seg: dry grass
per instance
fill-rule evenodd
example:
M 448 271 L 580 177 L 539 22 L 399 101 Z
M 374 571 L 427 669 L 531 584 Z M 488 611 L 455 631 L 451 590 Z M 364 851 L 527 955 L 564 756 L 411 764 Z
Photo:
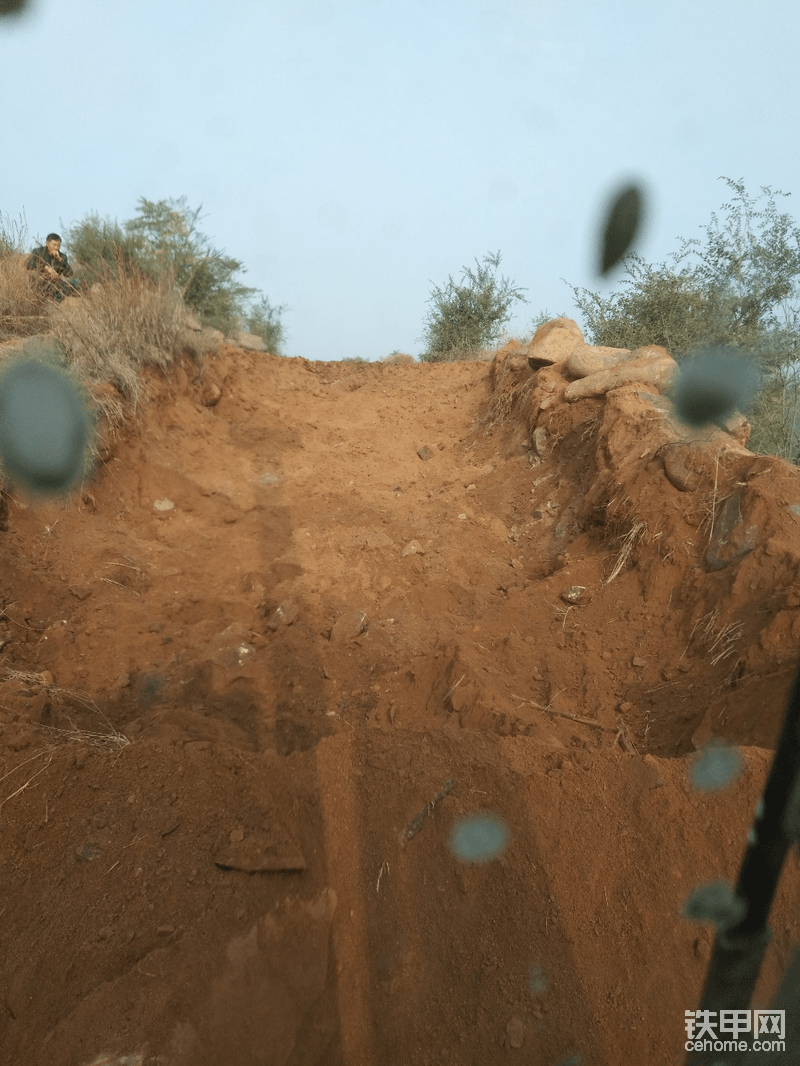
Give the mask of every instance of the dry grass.
M 44 683 L 42 675 L 29 672 L 6 669 L 5 680 L 20 680 L 26 683 L 42 685 L 46 688 L 48 695 L 55 699 L 66 696 L 81 703 L 98 715 L 108 730 L 103 732 L 95 732 L 75 727 L 69 730 L 45 726 L 38 727 L 53 738 L 53 742 L 47 744 L 19 762 L 0 777 L 0 814 L 5 805 L 32 786 L 38 777 L 46 771 L 51 764 L 60 742 L 72 742 L 106 751 L 119 752 L 131 742 L 116 730 L 106 716 L 99 710 L 91 699 Z M 31 773 L 19 773 L 43 758 L 47 760 Z
M 498 378 L 494 381 L 492 393 L 487 411 L 477 421 L 476 425 L 484 427 L 487 432 L 497 426 L 506 423 L 515 409 L 524 404 L 535 388 L 537 378 L 535 374 L 525 375 L 522 380 L 509 387 L 504 387 L 510 373 L 511 361 L 507 359 L 502 362 Z M 483 361 L 491 361 L 499 348 L 488 353 L 488 359 Z M 526 342 L 519 342 L 521 346 L 518 353 L 522 354 L 526 348 Z M 504 343 L 516 338 L 508 338 Z
M 111 381 L 135 410 L 142 397 L 142 367 L 150 365 L 165 371 L 186 351 L 201 365 L 212 343 L 188 327 L 186 308 L 171 276 L 164 274 L 153 280 L 137 272 L 119 268 L 92 284 L 85 283 L 78 296 L 69 296 L 59 303 L 43 295 L 26 268 L 27 255 L 21 250 L 25 242 L 24 231 L 5 220 L 0 213 L 0 343 L 49 334 L 63 345 L 67 366 L 85 386 Z M 116 427 L 124 420 L 124 406 L 118 399 L 105 395 L 97 399 L 100 412 Z
M 49 302 L 32 282 L 32 277 L 26 266 L 26 255 L 18 253 L 0 255 L 0 342 L 30 336 L 47 328 Z
M 412 355 L 399 352 L 394 352 L 380 360 L 383 364 L 396 365 L 416 365 L 417 361 Z
M 48 726 L 40 726 L 50 734 L 63 740 L 73 741 L 107 750 L 120 750 L 131 743 L 124 734 L 119 733 L 105 714 L 90 697 L 51 685 L 46 684 L 42 674 L 5 668 L 3 680 L 17 680 L 25 684 L 41 686 L 56 703 L 68 700 L 77 703 L 96 717 L 102 724 L 102 729 L 98 731 L 89 730 L 80 728 L 71 723 L 72 729 L 65 729 Z M 70 716 L 62 711 L 68 719 Z
M 45 764 L 38 769 L 12 791 L 0 799 L 0 813 L 6 804 L 31 786 L 35 779 L 48 768 L 52 761 L 53 746 L 39 750 L 13 767 L 0 778 L 0 787 L 10 777 L 29 764 L 48 755 L 50 756 Z M 13 787 L 13 783 L 9 783 L 6 788 Z
M 632 555 L 647 532 L 648 527 L 646 522 L 639 520 L 634 522 L 628 532 L 622 539 L 621 547 L 611 573 L 605 582 L 606 585 L 610 584 L 628 564 Z
M 497 387 L 492 395 L 487 412 L 480 418 L 479 423 L 488 430 L 505 423 L 509 420 L 513 411 L 522 406 L 530 396 L 536 384 L 535 374 L 508 388 Z
M 154 281 L 140 275 L 121 272 L 114 278 L 108 278 L 91 286 L 78 298 L 67 298 L 60 304 L 50 304 L 48 329 L 65 347 L 69 364 L 81 380 L 89 384 L 111 381 L 136 410 L 142 394 L 141 369 L 149 364 L 166 372 L 183 350 L 188 350 L 197 356 L 195 333 L 186 326 L 185 308 L 180 295 L 166 275 Z
M 698 643 L 701 651 L 710 660 L 710 664 L 714 666 L 733 655 L 743 635 L 744 627 L 744 622 L 728 623 L 722 626 L 718 625 L 718 609 L 713 609 L 697 620 L 692 628 L 686 648 L 682 656 L 686 654 L 693 642 Z

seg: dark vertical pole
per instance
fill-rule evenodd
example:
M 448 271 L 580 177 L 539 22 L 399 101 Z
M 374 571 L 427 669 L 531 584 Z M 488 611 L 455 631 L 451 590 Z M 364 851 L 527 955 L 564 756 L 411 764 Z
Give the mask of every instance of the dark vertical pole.
M 770 935 L 767 920 L 788 848 L 798 837 L 800 830 L 800 791 L 798 777 L 800 762 L 800 670 L 790 693 L 789 703 L 772 765 L 747 846 L 734 893 L 745 905 L 744 915 L 736 925 L 718 928 L 711 960 L 699 1009 L 718 1012 L 724 1009 L 748 1009 Z M 719 1060 L 719 1053 L 689 1052 L 686 1066 L 699 1066 Z

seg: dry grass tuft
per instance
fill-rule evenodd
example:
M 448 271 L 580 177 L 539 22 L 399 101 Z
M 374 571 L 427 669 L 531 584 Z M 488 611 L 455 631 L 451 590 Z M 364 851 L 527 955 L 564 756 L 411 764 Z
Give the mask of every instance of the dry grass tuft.
M 14 252 L 0 255 L 0 341 L 24 338 L 46 329 L 48 320 L 49 302 L 32 282 L 32 277 L 26 266 L 26 255 Z
M 380 360 L 382 363 L 392 365 L 416 365 L 417 361 L 412 355 L 400 352 L 394 352 Z
M 63 729 L 50 726 L 40 726 L 47 732 L 64 740 L 77 742 L 105 749 L 120 750 L 131 742 L 124 734 L 119 733 L 105 714 L 90 697 L 51 685 L 46 684 L 42 674 L 5 668 L 4 680 L 17 680 L 25 684 L 42 686 L 53 700 L 59 702 L 67 699 L 77 703 L 97 717 L 105 728 L 102 732 L 78 728 L 73 724 L 71 729 Z
M 534 375 L 506 389 L 497 388 L 491 398 L 488 410 L 479 420 L 478 424 L 484 426 L 487 431 L 508 421 L 514 410 L 524 405 L 535 387 L 536 380 Z
M 180 294 L 167 276 L 152 280 L 140 274 L 121 272 L 115 277 L 108 277 L 88 288 L 81 297 L 67 298 L 60 304 L 50 304 L 48 329 L 65 347 L 69 364 L 81 379 L 90 384 L 111 381 L 135 409 L 142 397 L 141 370 L 147 364 L 165 371 L 174 363 L 183 350 L 193 350 L 193 332 L 186 325 L 185 310 Z
M 728 623 L 722 626 L 718 625 L 718 609 L 713 609 L 697 620 L 692 628 L 684 655 L 695 640 L 699 643 L 702 653 L 710 659 L 710 664 L 714 666 L 728 658 L 735 652 L 744 632 L 744 622 Z M 735 672 L 738 660 L 730 674 Z
M 479 418 L 476 425 L 484 427 L 487 432 L 497 426 L 506 423 L 514 410 L 524 405 L 534 390 L 537 379 L 535 374 L 526 375 L 519 381 L 509 387 L 504 387 L 509 376 L 512 364 L 509 359 L 505 359 L 502 363 L 497 380 L 493 383 L 493 390 L 486 413 Z M 490 352 L 490 360 L 495 357 L 496 352 Z
M 606 586 L 611 583 L 627 565 L 633 553 L 646 533 L 648 528 L 647 523 L 643 521 L 634 521 L 630 529 L 622 540 L 622 544 L 614 566 L 611 573 L 605 582 Z
M 52 761 L 53 746 L 41 749 L 15 766 L 0 778 L 0 785 L 19 770 L 34 761 L 48 755 L 50 756 L 45 764 L 7 795 L 0 799 L 0 812 L 7 803 L 31 786 L 35 779 L 47 769 Z

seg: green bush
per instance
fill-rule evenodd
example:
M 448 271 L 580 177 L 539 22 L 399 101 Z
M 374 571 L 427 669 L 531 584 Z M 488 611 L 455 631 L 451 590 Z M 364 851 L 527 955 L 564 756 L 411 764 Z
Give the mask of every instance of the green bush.
M 461 285 L 457 285 L 451 276 L 444 287 L 434 287 L 428 302 L 431 306 L 425 318 L 426 327 L 422 339 L 426 345 L 426 349 L 419 359 L 425 362 L 437 362 L 476 358 L 502 336 L 503 328 L 511 317 L 511 306 L 515 300 L 527 301 L 521 294 L 522 290 L 515 286 L 507 279 L 498 280 L 494 272 L 500 264 L 501 256 L 499 251 L 495 255 L 487 254 L 483 260 L 483 265 L 476 259 L 476 272 L 464 266 Z
M 141 197 L 138 202 L 137 215 L 123 224 L 91 214 L 68 230 L 69 248 L 75 260 L 76 273 L 87 275 L 90 280 L 117 275 L 121 271 L 139 273 L 153 281 L 162 278 L 171 279 L 184 301 L 198 316 L 202 324 L 215 327 L 227 334 L 244 327 L 263 336 L 270 351 L 279 346 L 284 336 L 280 315 L 286 308 L 273 307 L 265 297 L 252 307 L 256 289 L 242 284 L 237 277 L 245 269 L 240 261 L 217 249 L 206 235 L 197 230 L 202 208 L 192 209 L 187 204 L 186 197 L 155 201 Z
M 67 231 L 68 248 L 75 273 L 86 284 L 119 276 L 120 272 L 132 273 L 140 272 L 154 280 L 156 272 L 149 264 L 143 241 L 123 228 L 116 220 L 104 219 L 95 213 L 91 213 Z
M 236 327 L 246 302 L 258 290 L 242 285 L 235 276 L 244 270 L 242 263 L 214 247 L 207 236 L 196 230 L 202 207 L 192 210 L 187 206 L 185 197 L 174 200 L 149 201 L 142 197 L 139 201 L 138 215 L 125 224 L 126 231 L 143 242 L 149 266 L 173 275 L 186 304 L 196 312 L 204 323 L 220 329 L 227 333 Z
M 270 353 L 274 355 L 284 355 L 283 346 L 285 338 L 285 328 L 280 319 L 281 314 L 286 310 L 285 306 L 273 307 L 267 297 L 263 297 L 252 306 L 244 319 L 244 324 L 246 331 L 261 337 Z
M 763 374 L 763 385 L 750 414 L 753 430 L 751 449 L 794 459 L 800 445 L 800 383 L 797 372 L 800 355 L 800 286 L 800 229 L 788 214 L 779 212 L 775 197 L 789 195 L 763 187 L 757 200 L 747 196 L 743 182 L 723 178 L 735 196 L 722 206 L 723 218 L 713 213 L 702 240 L 685 238 L 667 262 L 650 266 L 635 252 L 622 260 L 627 274 L 622 289 L 606 297 L 586 289 L 571 286 L 584 320 L 589 343 L 633 349 L 646 344 L 662 344 L 679 362 L 710 345 L 728 346 L 749 353 Z

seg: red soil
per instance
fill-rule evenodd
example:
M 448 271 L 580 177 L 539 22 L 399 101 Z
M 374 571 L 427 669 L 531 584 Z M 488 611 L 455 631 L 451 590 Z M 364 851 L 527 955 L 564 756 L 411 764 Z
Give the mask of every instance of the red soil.
M 754 456 L 720 432 L 698 448 L 674 452 L 690 475 L 682 492 L 665 473 L 665 457 L 681 438 L 655 391 L 630 386 L 567 405 L 556 368 L 533 374 L 511 346 L 493 364 L 401 365 L 313 363 L 224 349 L 200 371 L 186 359 L 169 381 L 148 371 L 148 399 L 108 445 L 95 480 L 65 504 L 10 499 L 9 532 L 0 533 L 0 1063 L 30 1066 L 307 1066 L 489 1066 L 507 1061 L 551 1066 L 577 1052 L 585 1064 L 676 1064 L 684 1059 L 684 1011 L 698 1005 L 714 931 L 681 918 L 683 901 L 699 884 L 734 880 L 784 711 L 800 643 L 800 472 L 780 460 Z M 757 1003 L 767 1004 L 797 938 L 798 861 L 793 853 L 781 883 Z M 483 810 L 503 819 L 509 843 L 494 861 L 469 865 L 452 854 L 449 837 L 460 817 Z M 744 769 L 732 787 L 709 795 L 692 790 L 687 774 L 696 749 L 713 735 L 739 746 Z M 452 777 L 453 783 L 410 841 L 406 829 Z

